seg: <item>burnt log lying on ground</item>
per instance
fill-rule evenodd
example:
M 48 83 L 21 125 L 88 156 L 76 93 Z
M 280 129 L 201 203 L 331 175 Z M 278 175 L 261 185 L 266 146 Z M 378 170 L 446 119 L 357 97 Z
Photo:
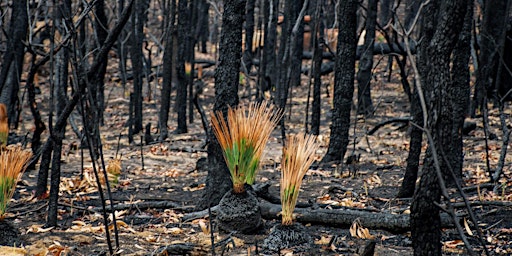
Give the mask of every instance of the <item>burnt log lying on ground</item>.
M 373 55 L 385 55 L 392 54 L 405 55 L 407 54 L 405 46 L 403 43 L 399 44 L 394 44 L 390 45 L 386 43 L 375 43 L 374 46 Z M 327 52 L 322 52 L 322 58 L 330 61 L 321 64 L 321 75 L 325 75 L 330 73 L 334 71 L 334 63 L 335 53 Z M 356 60 L 359 60 L 364 50 L 364 45 L 358 45 L 356 51 Z M 313 53 L 306 51 L 303 54 L 303 59 L 313 59 Z M 414 54 L 416 53 L 416 48 L 415 44 L 411 44 L 410 47 L 411 53 Z M 308 67 L 304 67 L 301 72 L 308 75 L 310 69 Z
M 410 215 L 406 214 L 399 214 L 381 213 L 357 210 L 353 209 L 322 209 L 296 208 L 294 212 L 296 215 L 296 222 L 317 224 L 333 226 L 344 226 L 349 227 L 358 218 L 362 226 L 371 229 L 382 229 L 390 231 L 394 233 L 402 233 L 410 230 Z M 263 219 L 280 219 L 278 215 L 281 211 L 281 206 L 277 204 L 273 204 L 265 202 L 260 202 L 261 212 Z M 441 222 L 443 227 L 452 227 L 453 223 L 450 217 L 446 214 L 441 214 Z
M 401 233 L 410 231 L 410 215 L 406 214 L 395 214 L 343 208 L 341 209 L 327 209 L 295 208 L 296 221 L 304 224 L 308 223 L 339 227 L 342 226 L 349 227 L 357 218 L 365 228 L 374 229 L 383 229 L 395 233 Z M 280 219 L 281 205 L 269 203 L 265 201 L 260 202 L 261 215 L 263 219 L 271 220 L 272 219 Z M 186 222 L 209 215 L 207 210 L 187 214 L 182 217 L 182 221 Z M 453 227 L 453 220 L 446 214 L 441 212 L 441 223 L 442 227 Z M 212 214 L 216 214 L 219 207 L 216 206 L 211 208 Z

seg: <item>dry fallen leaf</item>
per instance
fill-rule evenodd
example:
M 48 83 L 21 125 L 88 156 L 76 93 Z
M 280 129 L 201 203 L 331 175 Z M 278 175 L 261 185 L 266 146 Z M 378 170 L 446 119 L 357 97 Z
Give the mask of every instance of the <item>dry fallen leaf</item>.
M 373 239 L 374 237 L 374 236 L 370 234 L 369 230 L 366 228 L 365 228 L 360 224 L 359 219 L 356 219 L 352 224 L 349 230 L 352 237 L 354 237 L 364 239 Z
M 466 218 L 464 218 L 464 226 L 468 234 L 468 235 L 473 236 L 473 232 L 471 230 L 471 228 L 470 228 Z
M 23 248 L 12 247 L 6 246 L 0 246 L 0 249 L 1 255 L 6 256 L 23 256 L 27 255 L 27 250 Z
M 32 225 L 27 231 L 26 233 L 44 233 L 49 231 L 53 229 L 55 227 L 43 228 L 43 225 Z

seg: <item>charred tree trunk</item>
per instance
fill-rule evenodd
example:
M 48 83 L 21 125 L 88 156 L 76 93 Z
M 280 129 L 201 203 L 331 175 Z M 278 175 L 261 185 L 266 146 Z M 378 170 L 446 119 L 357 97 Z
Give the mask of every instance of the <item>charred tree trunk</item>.
M 413 125 L 411 126 L 411 130 L 409 154 L 407 160 L 407 164 L 403 180 L 399 191 L 397 197 L 401 198 L 412 197 L 415 191 L 418 174 L 419 164 L 423 138 L 423 132 L 419 127 L 424 127 L 423 112 L 421 108 L 419 94 L 416 86 L 414 86 L 411 98 L 411 109 L 410 109 Z M 436 25 L 438 6 L 438 2 L 433 2 L 425 8 L 424 13 L 421 18 L 421 31 L 423 39 L 419 44 L 417 56 L 417 65 L 419 74 L 422 78 L 427 77 L 430 66 L 428 64 L 428 52 L 429 42 L 432 40 Z M 413 19 L 417 11 L 417 9 L 415 1 L 410 1 L 407 6 L 406 23 L 407 29 L 411 22 L 409 19 Z
M 102 46 L 104 43 L 108 34 L 108 20 L 105 11 L 105 0 L 100 0 L 96 2 L 95 11 L 95 29 L 97 37 L 98 44 L 98 48 Z M 98 70 L 98 74 L 101 78 L 96 85 L 93 85 L 97 91 L 95 95 L 96 99 L 97 111 L 97 118 L 100 124 L 100 125 L 104 125 L 105 96 L 104 89 L 105 91 L 104 81 L 104 77 L 106 73 L 106 66 L 102 70 Z
M 27 2 L 26 0 L 12 1 L 12 11 L 8 34 L 9 38 L 7 42 L 7 50 L 3 56 L 0 73 L 0 103 L 3 103 L 7 106 L 9 125 L 17 127 L 17 114 L 19 101 L 18 96 L 24 57 L 24 44 L 27 34 L 28 25 Z
M 178 50 L 176 58 L 177 60 L 176 65 L 177 85 L 177 89 L 175 105 L 175 110 L 177 113 L 177 127 L 175 131 L 178 134 L 187 132 L 187 87 L 188 83 L 185 71 L 185 63 L 187 59 L 187 38 L 190 31 L 187 31 L 190 21 L 188 4 L 189 0 L 183 0 L 178 2 L 178 22 L 177 29 L 178 37 L 177 35 Z
M 256 0 L 247 0 L 246 10 L 245 29 L 245 49 L 243 55 L 243 65 L 249 74 L 252 67 L 253 49 L 254 28 L 255 24 L 254 18 L 255 12 L 255 4 Z
M 333 111 L 330 128 L 331 134 L 327 153 L 321 161 L 327 163 L 332 162 L 341 163 L 346 152 L 349 141 L 350 115 L 354 88 L 355 60 L 357 39 L 356 35 L 357 23 L 357 18 L 356 13 L 359 2 L 355 0 L 339 1 L 338 14 L 338 20 L 339 30 L 336 54 L 335 63 L 335 79 L 333 101 Z
M 224 3 L 224 9 L 219 54 L 219 61 L 215 73 L 215 101 L 213 111 L 221 111 L 226 115 L 229 106 L 236 106 L 238 103 L 238 94 L 240 62 L 241 54 L 242 31 L 246 1 L 244 0 L 226 0 Z M 232 186 L 230 175 L 224 160 L 220 146 L 217 140 L 210 128 L 209 135 L 210 143 L 208 146 L 208 162 L 209 166 L 206 184 L 206 188 L 202 199 L 196 207 L 199 209 L 204 209 L 210 206 L 216 205 L 224 195 Z
M 357 113 L 367 116 L 373 114 L 373 106 L 371 96 L 371 89 L 370 89 L 372 77 L 373 61 L 373 55 L 375 36 L 375 29 L 377 22 L 377 8 L 378 0 L 368 0 L 368 3 L 366 19 L 366 31 L 364 43 L 364 50 L 360 57 L 358 73 L 357 72 L 358 88 L 358 98 Z
M 126 37 L 126 33 L 124 30 L 119 37 L 117 44 L 117 54 L 119 59 L 118 61 L 118 65 L 119 69 L 120 79 L 123 89 L 123 94 L 124 94 L 126 87 L 127 78 L 126 77 L 126 68 L 127 50 L 125 46 L 124 40 Z M 118 5 L 117 3 L 118 9 L 118 17 L 120 18 L 121 15 L 124 9 L 125 1 L 123 0 L 118 0 Z
M 315 0 L 310 4 L 314 4 L 314 10 L 315 14 L 311 25 L 314 27 L 312 31 L 313 31 L 314 41 L 313 48 L 314 46 L 313 65 L 313 76 L 314 80 L 313 91 L 312 111 L 311 118 L 311 133 L 315 135 L 319 135 L 320 126 L 321 108 L 321 84 L 322 86 L 321 74 L 322 54 L 324 46 L 324 26 L 322 21 L 323 13 L 322 8 L 323 0 Z
M 467 0 L 451 0 L 438 3 L 432 1 L 427 8 L 436 8 L 435 4 L 439 4 L 438 20 L 432 40 L 429 41 L 427 49 L 428 58 L 426 60 L 428 69 L 427 76 L 421 77 L 422 85 L 425 90 L 426 101 L 428 112 L 427 128 L 432 136 L 433 144 L 429 143 L 424 162 L 424 167 L 418 190 L 416 192 L 411 208 L 411 223 L 413 246 L 415 255 L 441 255 L 441 224 L 438 205 L 441 200 L 440 179 L 446 179 L 449 172 L 450 164 L 442 157 L 449 152 L 452 145 L 452 128 L 453 112 L 448 91 L 450 82 L 450 60 L 452 52 L 459 37 L 466 11 Z M 436 168 L 442 172 L 439 178 Z
M 277 29 L 279 0 L 271 0 L 268 4 L 269 9 L 268 16 L 265 20 L 264 48 L 265 59 L 263 64 L 266 68 L 266 70 L 264 78 L 266 86 L 262 89 L 265 91 L 275 88 L 278 82 L 278 74 L 276 66 L 277 64 L 276 48 L 277 34 Z M 277 102 L 277 99 L 274 100 Z
M 143 29 L 146 19 L 146 14 L 149 4 L 149 0 L 135 0 L 135 9 L 132 14 L 131 23 L 132 27 L 131 44 L 130 50 L 133 75 L 133 101 L 129 104 L 132 104 L 134 112 L 131 117 L 130 124 L 132 128 L 132 133 L 131 135 L 139 133 L 143 128 L 142 119 L 143 121 L 142 101 L 143 97 L 142 93 L 143 83 L 143 67 L 144 67 L 142 47 L 143 47 L 144 33 Z
M 467 0 L 467 6 L 465 20 L 456 45 L 453 51 L 453 57 L 451 73 L 451 83 L 448 92 L 448 96 L 452 104 L 452 128 L 451 135 L 453 142 L 452 146 L 448 148 L 451 151 L 446 152 L 452 168 L 459 181 L 462 181 L 463 151 L 463 147 L 462 132 L 464 124 L 464 120 L 468 111 L 470 100 L 470 75 L 469 66 L 471 35 L 471 30 L 473 18 L 473 0 Z
M 482 26 L 480 30 L 480 53 L 478 57 L 478 67 L 474 95 L 472 100 L 471 115 L 480 114 L 485 110 L 484 104 L 486 104 L 486 97 L 495 95 L 493 91 L 493 86 L 496 81 L 497 72 L 501 50 L 503 47 L 507 21 L 508 17 L 508 10 L 510 5 L 508 0 L 502 1 L 484 1 Z
M 169 10 L 166 10 L 170 13 L 164 14 L 169 17 L 168 23 L 166 29 L 166 37 L 164 54 L 163 61 L 163 81 L 161 95 L 161 106 L 159 112 L 159 132 L 160 130 L 159 140 L 161 141 L 165 140 L 168 136 L 168 128 L 167 126 L 169 117 L 170 103 L 170 96 L 172 89 L 172 70 L 174 57 L 173 52 L 173 48 L 175 32 L 175 25 L 174 27 L 176 8 L 176 0 L 171 0 Z
M 53 151 L 51 165 L 50 190 L 48 208 L 48 212 L 46 226 L 52 227 L 57 225 L 57 221 L 58 197 L 60 181 L 60 172 L 62 149 L 62 141 L 65 136 L 65 125 L 56 129 L 51 129 L 54 138 L 53 141 Z M 69 50 L 64 48 L 56 54 L 55 61 L 55 77 L 53 89 L 53 103 L 55 103 L 55 108 L 57 116 L 60 116 L 63 112 L 68 100 L 67 93 L 68 82 Z M 55 25 L 61 35 L 66 35 L 65 25 L 62 21 L 71 19 L 71 0 L 67 0 L 59 3 L 54 11 L 57 12 L 55 16 Z

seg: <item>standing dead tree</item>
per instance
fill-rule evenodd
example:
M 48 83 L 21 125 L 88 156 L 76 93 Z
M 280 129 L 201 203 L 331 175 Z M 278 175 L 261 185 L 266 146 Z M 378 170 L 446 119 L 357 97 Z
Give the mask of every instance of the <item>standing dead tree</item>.
M 121 18 L 115 26 L 109 33 L 104 43 L 98 51 L 94 58 L 93 62 L 85 74 L 80 76 L 77 85 L 71 97 L 62 110 L 61 114 L 58 117 L 53 128 L 60 131 L 66 125 L 68 118 L 79 102 L 87 94 L 88 84 L 96 84 L 98 80 L 104 78 L 99 75 L 97 71 L 105 67 L 108 61 L 108 54 L 113 45 L 115 44 L 117 39 L 128 19 L 132 10 L 133 0 L 131 0 L 125 10 Z M 108 218 L 106 210 L 105 199 L 98 172 L 95 173 L 98 184 L 99 193 L 103 206 L 103 216 L 110 254 L 114 254 L 110 238 Z M 46 181 L 49 163 L 42 164 L 50 159 L 43 159 L 39 172 L 38 181 L 36 192 L 40 193 L 46 189 Z M 43 147 L 42 155 L 50 155 L 54 148 L 55 141 L 59 139 L 54 133 L 50 133 L 50 135 Z M 50 195 L 58 196 L 58 193 L 60 180 L 56 179 L 57 175 L 52 175 Z M 84 11 L 77 22 L 73 27 L 77 29 L 85 16 L 94 6 L 94 1 Z M 55 216 L 50 216 L 51 212 L 49 214 L 46 226 L 55 226 L 57 218 L 55 210 Z M 98 159 L 94 155 L 95 150 L 90 150 L 92 159 Z M 57 198 L 51 198 L 50 202 L 56 204 Z M 64 42 L 70 40 L 71 36 L 65 38 Z M 104 178 L 107 180 L 106 172 L 103 172 Z M 57 206 L 49 205 L 49 208 Z M 118 242 L 116 238 L 116 246 L 118 246 Z M 109 198 L 111 203 L 113 198 Z M 114 219 L 113 224 L 116 225 Z

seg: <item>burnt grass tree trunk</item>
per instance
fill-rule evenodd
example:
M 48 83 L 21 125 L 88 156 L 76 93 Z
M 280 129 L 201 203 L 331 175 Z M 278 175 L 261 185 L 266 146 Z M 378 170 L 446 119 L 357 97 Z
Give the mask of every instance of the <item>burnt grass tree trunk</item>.
M 0 73 L 0 103 L 4 103 L 7 107 L 8 111 L 9 126 L 17 126 L 17 114 L 19 101 L 18 96 L 19 88 L 19 84 L 21 76 L 24 57 L 24 42 L 26 39 L 28 26 L 27 1 L 25 0 L 21 0 L 12 2 L 12 12 L 8 31 L 7 50 L 3 55 Z
M 221 111 L 225 117 L 229 106 L 233 107 L 237 105 L 239 101 L 238 96 L 240 61 L 242 49 L 241 45 L 242 39 L 242 29 L 246 4 L 246 0 L 225 0 L 224 5 L 221 38 L 219 45 L 219 59 L 217 67 L 215 71 L 215 99 L 213 111 Z M 207 150 L 208 154 L 208 172 L 206 180 L 206 187 L 202 199 L 196 207 L 198 210 L 217 205 L 222 197 L 231 189 L 232 185 L 229 171 L 223 157 L 222 150 L 218 142 L 211 129 L 208 133 L 210 143 Z
M 338 20 L 339 28 L 335 61 L 335 79 L 333 101 L 333 111 L 330 128 L 330 139 L 327 152 L 321 162 L 328 163 L 332 162 L 341 163 L 347 150 L 349 140 L 350 114 L 354 89 L 355 60 L 356 56 L 356 48 L 357 40 L 356 36 L 357 20 L 356 13 L 358 5 L 358 1 L 354 0 L 341 1 L 338 5 Z
M 450 164 L 442 156 L 452 151 L 448 150 L 452 145 L 453 107 L 448 93 L 450 81 L 450 58 L 461 31 L 466 11 L 467 0 L 451 0 L 439 2 L 435 1 L 431 2 L 427 8 L 434 8 L 438 10 L 439 21 L 435 26 L 435 32 L 426 49 L 428 56 L 426 65 L 429 69 L 426 77 L 421 77 L 422 85 L 425 91 L 426 101 L 428 108 L 427 128 L 432 136 L 433 144 L 429 143 L 425 157 L 423 173 L 411 207 L 411 226 L 414 255 L 441 255 L 441 225 L 438 205 L 441 199 L 440 182 L 437 175 L 434 153 L 439 161 L 439 167 L 442 172 L 443 179 L 447 178 L 448 169 Z M 459 158 L 463 152 L 459 152 Z
M 61 169 L 62 142 L 65 136 L 65 125 L 56 129 L 51 129 L 54 135 L 53 146 L 53 151 L 51 165 L 50 190 L 48 207 L 47 226 L 56 226 L 57 224 L 58 197 L 60 181 Z M 60 116 L 62 114 L 67 103 L 67 97 L 69 57 L 69 49 L 65 47 L 58 52 L 55 57 L 55 68 L 53 92 L 53 103 L 55 106 L 56 116 Z M 56 27 L 61 35 L 66 35 L 65 25 L 62 21 L 71 19 L 71 0 L 67 0 L 59 3 L 54 11 L 55 22 Z M 50 127 L 54 126 L 50 123 Z
M 375 38 L 375 29 L 377 22 L 377 8 L 378 0 L 368 0 L 368 4 L 366 14 L 366 21 L 365 28 L 366 32 L 364 40 L 363 53 L 361 54 L 357 76 L 358 86 L 358 94 L 357 113 L 367 116 L 373 114 L 373 106 L 371 96 L 371 86 L 373 63 L 373 54 Z
M 135 0 L 135 8 L 131 18 L 132 33 L 131 36 L 131 46 L 130 50 L 132 66 L 133 80 L 133 98 L 130 98 L 130 104 L 133 108 L 133 113 L 130 113 L 130 125 L 132 128 L 130 136 L 139 133 L 144 128 L 142 123 L 143 117 L 142 105 L 143 69 L 144 68 L 142 47 L 143 47 L 144 34 L 143 30 L 146 19 L 146 11 L 148 10 L 149 0 Z
M 161 92 L 161 106 L 159 112 L 159 133 L 160 131 L 159 140 L 161 141 L 165 140 L 168 136 L 168 124 L 170 105 L 170 96 L 172 89 L 172 79 L 173 56 L 174 32 L 175 28 L 174 24 L 176 11 L 176 0 L 171 0 L 169 5 L 165 12 L 165 16 L 169 17 L 168 22 L 166 25 L 166 31 L 165 46 L 163 60 L 163 80 Z
M 505 33 L 507 24 L 508 12 L 508 1 L 485 1 L 484 3 L 482 24 L 480 30 L 480 42 L 479 46 L 480 52 L 478 56 L 478 69 L 476 73 L 477 76 L 475 84 L 475 89 L 471 109 L 471 115 L 474 116 L 477 114 L 481 115 L 485 109 L 486 99 L 489 95 L 494 96 L 492 89 L 497 77 L 496 78 L 500 57 L 501 59 L 500 52 L 503 46 Z
M 313 244 L 313 239 L 307 232 L 306 228 L 301 224 L 296 222 L 290 225 L 283 225 L 280 223 L 272 227 L 268 236 L 264 241 L 262 247 L 264 250 L 275 253 L 279 253 L 283 249 L 289 248 L 293 248 L 293 252 L 297 253 L 304 252 L 308 252 Z

